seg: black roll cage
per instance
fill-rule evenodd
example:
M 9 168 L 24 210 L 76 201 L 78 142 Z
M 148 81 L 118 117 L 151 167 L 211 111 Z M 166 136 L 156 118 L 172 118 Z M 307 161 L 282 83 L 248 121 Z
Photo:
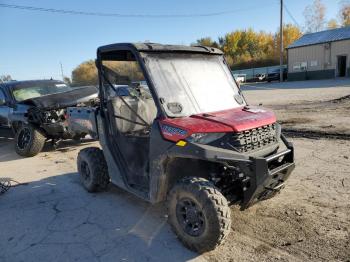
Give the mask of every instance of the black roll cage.
M 121 100 L 129 109 L 134 114 L 144 123 L 141 123 L 125 118 L 121 116 L 114 115 L 114 117 L 120 118 L 130 122 L 136 123 L 136 124 L 145 126 L 150 127 L 150 125 L 134 110 L 125 100 L 122 96 L 118 96 Z M 105 74 L 105 72 L 101 72 L 103 78 L 112 89 L 117 93 L 117 91 L 113 85 L 108 79 Z
M 99 47 L 97 50 L 97 58 L 95 62 L 98 70 L 99 80 L 99 95 L 100 101 L 105 101 L 105 94 L 103 88 L 103 68 L 102 61 L 137 61 L 144 76 L 157 109 L 157 118 L 166 118 L 168 117 L 162 105 L 157 92 L 145 64 L 145 54 L 150 53 L 193 53 L 208 55 L 223 55 L 222 51 L 218 49 L 204 46 L 187 46 L 169 45 L 165 45 L 150 43 L 123 43 L 119 44 L 113 44 Z M 131 53 L 136 60 L 132 60 L 127 55 L 127 51 Z M 112 53 L 117 52 L 126 52 L 125 54 L 121 53 L 117 55 Z M 237 85 L 239 86 L 235 79 L 233 78 Z M 224 57 L 225 64 L 226 62 Z M 103 103 L 101 103 L 104 107 Z
M 133 55 L 135 59 L 139 64 L 139 65 L 147 83 L 153 99 L 155 104 L 157 108 L 157 118 L 161 117 L 165 114 L 161 105 L 159 99 L 154 99 L 158 97 L 156 91 L 144 64 L 144 61 L 139 52 L 131 45 L 119 45 L 116 47 L 110 48 L 106 51 L 101 51 L 100 48 L 97 51 L 97 55 L 96 66 L 98 70 L 99 84 L 100 112 L 102 119 L 102 124 L 106 133 L 106 137 L 111 137 L 111 139 L 106 139 L 106 144 L 109 149 L 112 153 L 112 156 L 114 160 L 118 165 L 121 170 L 122 174 L 121 176 L 124 183 L 128 190 L 139 196 L 139 192 L 131 187 L 128 182 L 127 175 L 129 171 L 127 163 L 123 159 L 121 150 L 119 147 L 117 142 L 113 136 L 111 136 L 112 132 L 110 125 L 110 116 L 107 112 L 108 112 L 107 105 L 107 95 L 106 97 L 103 81 L 106 80 L 107 84 L 114 89 L 115 89 L 113 85 L 105 78 L 103 70 L 103 66 L 102 61 L 131 61 L 125 58 L 123 59 L 111 59 L 112 57 L 108 57 L 108 52 L 110 55 L 114 52 L 122 51 L 129 52 Z M 128 105 L 125 100 L 125 104 Z M 108 59 L 103 59 L 106 57 Z
M 112 157 L 117 164 L 123 174 L 121 176 L 124 183 L 128 190 L 138 195 L 139 195 L 139 192 L 131 187 L 128 183 L 126 175 L 129 173 L 126 162 L 123 159 L 121 150 L 118 145 L 118 143 L 112 135 L 113 132 L 110 126 L 110 115 L 107 108 L 107 97 L 103 83 L 104 79 L 102 61 L 137 61 L 140 67 L 148 86 L 157 109 L 157 114 L 156 119 L 168 118 L 162 106 L 158 95 L 151 78 L 148 72 L 145 64 L 145 60 L 141 53 L 152 52 L 153 49 L 149 50 L 141 50 L 134 44 L 116 44 L 98 48 L 97 53 L 96 66 L 98 70 L 99 90 L 100 106 L 99 113 L 101 117 L 105 137 L 111 137 L 105 140 L 106 145 L 112 155 Z M 213 50 L 201 47 L 189 47 L 173 46 L 180 49 L 176 50 L 166 49 L 154 52 L 178 52 L 182 53 L 185 52 L 192 53 L 213 54 L 218 55 L 222 54 L 220 50 L 213 49 Z M 127 54 L 129 51 L 134 57 L 134 59 L 128 59 Z M 152 198 L 159 198 L 152 195 L 158 194 L 158 190 L 155 192 L 151 191 Z M 121 54 L 116 54 L 119 50 Z M 152 126 L 156 126 L 154 122 Z M 195 51 L 191 50 L 195 48 Z M 107 84 L 111 86 L 111 83 Z M 160 47 L 163 48 L 162 44 Z
M 130 45 L 121 46 L 117 45 L 117 46 L 108 51 L 101 51 L 100 48 L 97 51 L 97 55 L 96 66 L 98 70 L 99 82 L 99 91 L 100 101 L 104 102 L 100 104 L 104 108 L 106 99 L 105 92 L 103 85 L 103 80 L 107 80 L 106 82 L 114 89 L 113 85 L 106 79 L 104 75 L 102 61 L 131 61 L 126 59 L 118 59 L 120 60 L 112 59 L 103 59 L 104 54 L 106 54 L 120 51 L 124 51 L 129 52 L 134 56 L 135 60 L 140 66 L 142 72 L 144 76 L 150 91 L 157 109 L 157 118 L 161 117 L 161 118 L 166 116 L 164 110 L 159 101 L 157 92 L 145 66 L 143 58 L 138 50 Z

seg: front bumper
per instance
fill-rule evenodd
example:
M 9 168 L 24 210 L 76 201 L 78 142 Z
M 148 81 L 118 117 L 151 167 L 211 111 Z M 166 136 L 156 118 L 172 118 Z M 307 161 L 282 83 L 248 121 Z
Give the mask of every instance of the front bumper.
M 234 172 L 240 172 L 243 176 L 239 183 L 242 192 L 239 195 L 240 205 L 242 210 L 247 208 L 255 203 L 272 197 L 284 187 L 284 183 L 288 178 L 295 167 L 294 160 L 294 147 L 281 133 L 281 139 L 287 149 L 266 157 L 248 156 L 230 151 L 206 145 L 201 145 L 192 143 L 185 147 L 172 147 L 170 152 L 169 157 L 177 157 L 194 158 L 223 164 L 226 168 L 230 169 Z M 239 192 L 234 191 L 231 195 L 235 195 Z M 236 188 L 232 190 L 237 190 L 237 186 Z
M 267 199 L 274 196 L 277 193 L 284 187 L 284 183 L 288 178 L 295 167 L 294 158 L 294 149 L 292 143 L 288 142 L 285 137 L 281 135 L 282 140 L 288 149 L 265 158 L 251 158 L 251 167 L 252 171 L 246 182 L 247 184 L 243 191 L 243 198 L 241 204 L 241 209 L 245 209 L 257 202 Z

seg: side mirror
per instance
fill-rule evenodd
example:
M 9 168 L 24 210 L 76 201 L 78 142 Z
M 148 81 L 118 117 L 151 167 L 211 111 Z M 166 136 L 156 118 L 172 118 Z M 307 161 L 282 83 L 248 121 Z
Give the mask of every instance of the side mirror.
M 6 102 L 4 98 L 0 98 L 0 106 L 2 106 L 6 104 Z

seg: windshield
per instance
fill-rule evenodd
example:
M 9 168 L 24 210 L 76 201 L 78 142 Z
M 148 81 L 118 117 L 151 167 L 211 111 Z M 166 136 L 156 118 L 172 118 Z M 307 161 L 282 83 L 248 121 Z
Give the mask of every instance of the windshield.
M 147 53 L 146 58 L 146 64 L 159 98 L 168 116 L 174 117 L 185 116 L 189 116 L 195 114 L 206 113 L 235 108 L 244 105 L 243 98 L 237 99 L 239 92 L 238 87 L 234 81 L 231 73 L 225 63 L 222 56 L 215 55 L 189 54 L 151 53 Z M 236 99 L 242 103 L 239 104 Z
M 19 102 L 25 100 L 53 94 L 61 93 L 69 91 L 73 90 L 72 89 L 72 88 L 63 83 L 59 83 L 55 82 L 57 83 L 33 83 L 32 85 L 28 86 L 17 86 L 12 92 L 13 95 L 15 99 Z

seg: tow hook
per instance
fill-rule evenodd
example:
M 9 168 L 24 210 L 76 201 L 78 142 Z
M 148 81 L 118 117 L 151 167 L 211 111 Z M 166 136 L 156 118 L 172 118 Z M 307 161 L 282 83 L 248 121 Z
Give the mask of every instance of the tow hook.
M 285 186 L 284 182 L 283 184 L 284 181 L 280 180 L 279 182 L 281 182 L 278 186 L 274 187 L 271 187 L 265 186 L 265 189 L 272 191 L 277 192 L 284 188 Z
M 241 180 L 243 191 L 247 191 L 247 190 L 249 187 L 250 179 L 249 177 L 245 177 L 245 178 Z
M 52 142 L 52 147 L 56 150 L 58 148 L 59 144 L 62 140 L 63 139 L 52 139 L 51 144 Z
M 271 187 L 267 186 L 264 187 L 265 190 L 258 195 L 257 199 L 262 200 L 266 200 L 271 198 L 280 192 L 280 190 L 284 188 L 285 187 L 285 183 L 284 185 L 283 181 L 279 181 L 282 182 L 282 183 L 275 187 Z

